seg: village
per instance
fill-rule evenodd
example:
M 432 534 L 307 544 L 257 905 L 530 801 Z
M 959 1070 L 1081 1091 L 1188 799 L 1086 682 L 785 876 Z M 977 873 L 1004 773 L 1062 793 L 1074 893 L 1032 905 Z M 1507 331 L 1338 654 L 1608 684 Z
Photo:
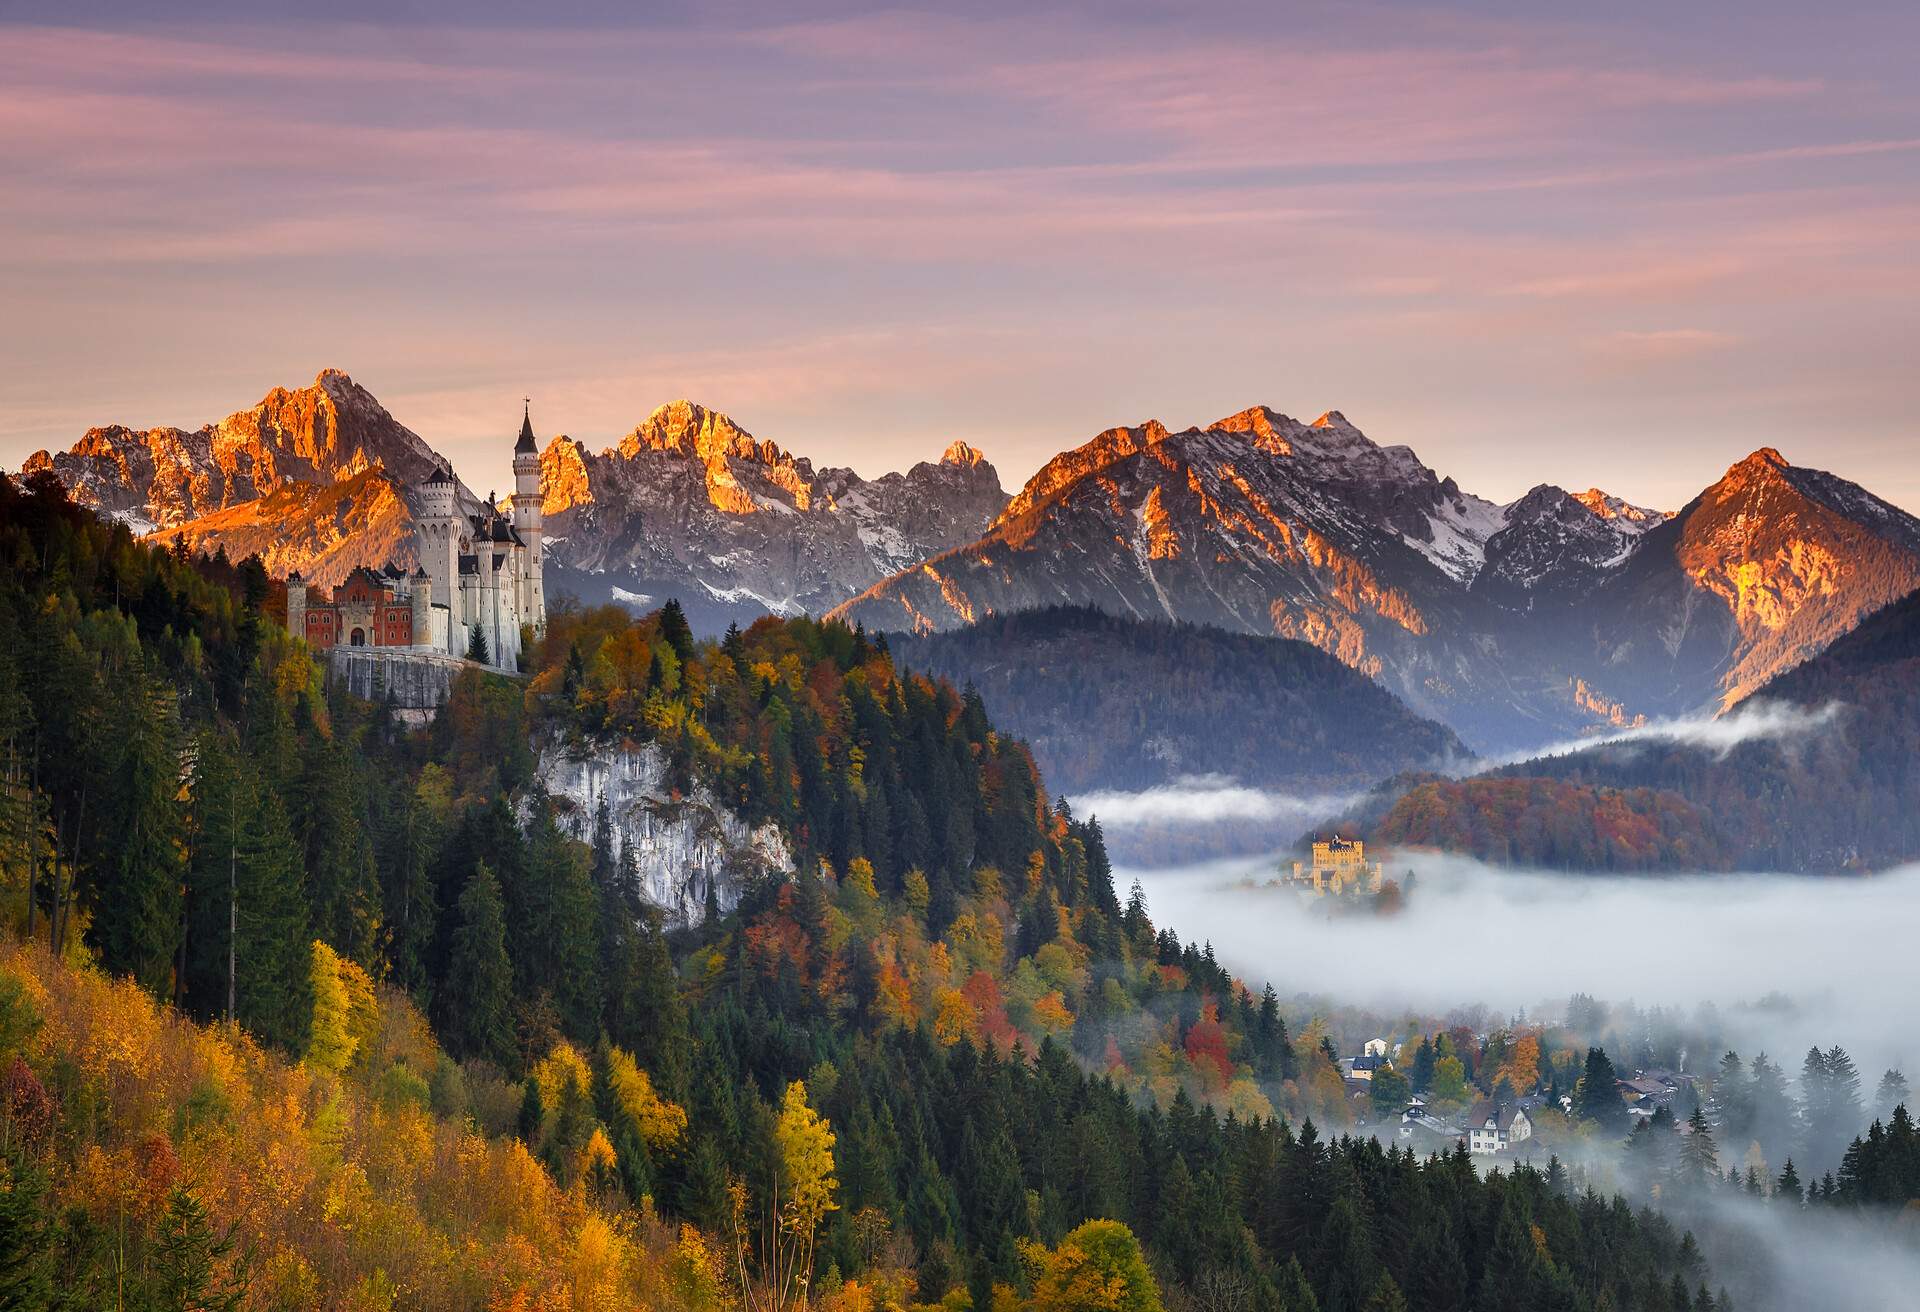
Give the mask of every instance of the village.
M 1535 1146 L 1535 1136 L 1545 1122 L 1565 1126 L 1575 1115 L 1573 1091 L 1515 1093 L 1503 1079 L 1489 1095 L 1468 1084 L 1463 1087 L 1464 1098 L 1445 1099 L 1430 1082 L 1426 1092 L 1415 1091 L 1402 1062 L 1408 1044 L 1374 1037 L 1366 1041 L 1358 1055 L 1338 1058 L 1336 1063 L 1357 1121 L 1373 1123 L 1382 1139 L 1421 1155 L 1450 1153 L 1460 1144 L 1475 1157 L 1505 1154 L 1526 1158 Z M 1694 1074 L 1653 1067 L 1613 1081 L 1631 1126 L 1652 1120 L 1663 1110 L 1679 1122 L 1700 1102 L 1700 1088 Z M 1538 1146 L 1549 1151 L 1558 1145 L 1544 1142 Z

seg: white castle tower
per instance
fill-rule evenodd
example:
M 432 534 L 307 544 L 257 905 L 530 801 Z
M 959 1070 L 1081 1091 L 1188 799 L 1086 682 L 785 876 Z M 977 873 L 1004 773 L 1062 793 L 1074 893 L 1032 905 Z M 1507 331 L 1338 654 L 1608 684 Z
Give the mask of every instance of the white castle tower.
M 524 546 L 526 566 L 520 577 L 519 611 L 531 624 L 537 637 L 543 633 L 545 612 L 543 575 L 542 506 L 540 464 L 535 437 L 530 424 L 530 399 L 523 414 L 523 424 L 516 443 L 513 464 L 516 489 L 510 501 L 514 529 Z
M 437 467 L 420 490 L 422 508 L 416 527 L 416 548 L 419 564 L 431 581 L 431 604 L 453 610 L 458 589 L 460 541 L 463 524 L 456 507 L 457 482 L 445 467 Z
M 538 636 L 544 632 L 545 613 L 539 460 L 528 407 L 514 453 L 515 493 L 510 499 L 511 519 L 500 513 L 490 496 L 477 515 L 465 515 L 458 504 L 458 485 L 448 468 L 438 467 L 419 490 L 420 510 L 416 524 L 416 549 L 423 577 L 413 579 L 415 592 L 424 591 L 431 601 L 414 600 L 415 644 L 466 656 L 477 630 L 483 639 L 489 664 L 509 671 L 518 668 L 524 628 Z M 425 626 L 419 617 L 427 610 Z

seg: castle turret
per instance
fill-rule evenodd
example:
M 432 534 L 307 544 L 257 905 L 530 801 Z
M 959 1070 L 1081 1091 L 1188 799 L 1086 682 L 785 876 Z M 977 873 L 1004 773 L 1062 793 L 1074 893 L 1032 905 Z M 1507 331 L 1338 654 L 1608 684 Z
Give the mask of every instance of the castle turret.
M 542 505 L 540 463 L 535 436 L 531 426 L 529 402 L 514 451 L 515 492 L 511 500 L 513 526 L 524 545 L 525 559 L 518 581 L 517 609 L 536 634 L 543 632 L 545 615 L 543 574 Z
M 432 609 L 432 583 L 423 567 L 417 570 L 411 581 L 410 602 L 413 646 L 418 649 L 433 646 Z
M 431 581 L 431 603 L 447 606 L 451 614 L 458 615 L 459 563 L 459 522 L 456 510 L 457 483 L 447 468 L 437 466 L 420 490 L 421 510 L 416 526 L 416 556 Z
M 307 634 L 306 621 L 308 590 L 300 572 L 296 570 L 289 575 L 286 582 L 287 594 L 287 630 L 294 637 L 304 640 Z

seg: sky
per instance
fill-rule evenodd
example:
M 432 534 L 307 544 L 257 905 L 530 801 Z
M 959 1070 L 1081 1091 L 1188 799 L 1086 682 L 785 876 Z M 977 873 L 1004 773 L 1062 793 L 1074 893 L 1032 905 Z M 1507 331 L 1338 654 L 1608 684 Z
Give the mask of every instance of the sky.
M 541 431 L 608 446 L 660 403 L 686 395 L 799 453 L 871 475 L 931 458 L 958 437 L 983 449 L 1011 489 L 1054 453 L 1118 423 L 1202 424 L 1259 402 L 1304 419 L 1337 408 L 1381 443 L 1408 443 L 1438 472 L 1499 501 L 1546 481 L 1673 510 L 1759 445 L 1843 475 L 1920 512 L 1913 429 L 1920 330 L 1920 7 L 1907 3 L 1566 3 L 868 6 L 378 4 L 195 3 L 0 3 L 0 467 L 105 423 L 197 427 L 333 366 L 345 369 L 479 485 L 504 485 L 523 394 Z

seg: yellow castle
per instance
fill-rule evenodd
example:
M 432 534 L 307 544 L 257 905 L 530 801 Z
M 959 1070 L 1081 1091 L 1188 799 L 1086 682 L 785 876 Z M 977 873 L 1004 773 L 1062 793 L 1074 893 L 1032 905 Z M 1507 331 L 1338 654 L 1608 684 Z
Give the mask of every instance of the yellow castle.
M 1336 834 L 1329 840 L 1313 842 L 1310 862 L 1293 861 L 1290 883 L 1302 891 L 1311 891 L 1317 895 L 1338 895 L 1350 892 L 1379 893 L 1383 880 L 1383 865 L 1380 861 L 1367 862 L 1363 841 L 1344 839 Z

